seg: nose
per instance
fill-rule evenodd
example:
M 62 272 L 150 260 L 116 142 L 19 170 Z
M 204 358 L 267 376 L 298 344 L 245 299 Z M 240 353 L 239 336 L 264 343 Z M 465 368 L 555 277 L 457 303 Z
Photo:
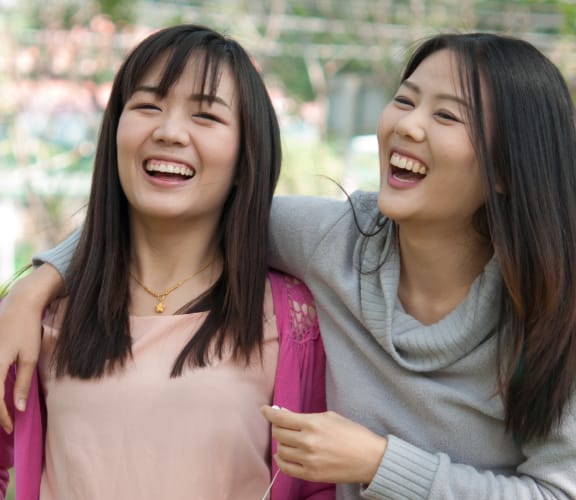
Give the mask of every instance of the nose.
M 395 133 L 405 139 L 408 139 L 416 142 L 420 142 L 424 140 L 426 135 L 425 129 L 424 118 L 417 108 L 409 112 L 407 112 L 397 119 L 394 129 Z
M 165 115 L 153 132 L 152 136 L 154 140 L 165 144 L 186 146 L 190 141 L 189 129 L 187 126 L 186 119 L 177 112 L 173 112 Z

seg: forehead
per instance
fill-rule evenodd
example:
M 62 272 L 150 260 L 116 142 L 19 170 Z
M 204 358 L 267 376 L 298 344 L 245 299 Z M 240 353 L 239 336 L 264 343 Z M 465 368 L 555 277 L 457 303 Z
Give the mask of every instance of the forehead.
M 462 94 L 462 86 L 460 83 L 460 75 L 458 69 L 458 63 L 456 55 L 451 51 L 447 49 L 442 49 L 431 54 L 422 61 L 405 81 L 416 84 L 419 88 L 430 88 L 440 90 L 444 93 L 448 93 L 459 96 Z

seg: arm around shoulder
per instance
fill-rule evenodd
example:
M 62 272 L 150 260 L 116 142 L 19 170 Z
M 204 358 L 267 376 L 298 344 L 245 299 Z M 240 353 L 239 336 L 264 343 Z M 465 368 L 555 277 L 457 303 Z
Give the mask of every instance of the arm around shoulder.
M 14 392 L 13 403 L 20 412 L 25 409 L 32 378 L 40 350 L 42 314 L 45 308 L 63 289 L 63 281 L 57 270 L 49 265 L 43 265 L 15 283 L 0 305 L 0 426 L 11 433 L 12 427 L 12 420 L 9 415 L 4 400 L 4 384 L 9 368 L 13 363 L 17 363 L 17 374 L 14 386 Z

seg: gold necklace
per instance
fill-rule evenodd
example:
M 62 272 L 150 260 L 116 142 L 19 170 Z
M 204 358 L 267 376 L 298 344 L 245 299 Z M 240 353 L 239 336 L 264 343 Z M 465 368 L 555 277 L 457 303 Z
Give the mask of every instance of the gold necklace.
M 138 285 L 140 285 L 145 291 L 156 299 L 157 303 L 154 309 L 156 313 L 163 313 L 165 309 L 164 301 L 167 296 L 185 283 L 205 270 L 211 265 L 213 264 L 216 259 L 214 259 L 197 271 L 191 275 L 178 282 L 174 285 L 168 288 L 162 292 L 158 292 L 153 290 L 139 281 L 130 271 L 130 275 Z

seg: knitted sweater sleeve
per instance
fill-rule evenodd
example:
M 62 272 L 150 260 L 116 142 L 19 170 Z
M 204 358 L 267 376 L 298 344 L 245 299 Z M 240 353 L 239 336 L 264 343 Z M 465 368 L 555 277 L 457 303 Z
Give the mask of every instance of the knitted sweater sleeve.
M 429 453 L 393 435 L 388 437 L 388 448 L 376 474 L 371 482 L 365 489 L 361 489 L 361 497 L 372 500 L 456 500 L 472 498 L 485 498 L 493 500 L 524 500 L 551 499 L 566 500 L 576 498 L 576 472 L 574 460 L 566 461 L 567 456 L 558 450 L 540 454 L 549 456 L 549 462 L 545 464 L 542 456 L 533 455 L 518 467 L 515 474 L 502 474 L 489 470 L 480 470 L 466 464 L 454 463 L 446 453 Z
M 349 205 L 345 202 L 327 198 L 304 196 L 279 196 L 274 199 L 272 206 L 269 233 L 269 260 L 270 266 L 302 279 L 307 275 L 310 258 L 314 253 L 321 238 L 333 225 L 338 224 L 343 215 L 349 211 Z
M 35 267 L 45 263 L 52 265 L 63 277 L 65 275 L 77 245 L 80 237 L 81 229 L 77 229 L 67 238 L 54 247 L 46 251 L 40 253 L 33 256 L 33 263 Z
M 572 413 L 567 420 L 572 420 L 559 433 L 540 443 L 526 446 L 524 450 L 527 455 L 526 460 L 516 468 L 516 474 L 500 474 L 495 471 L 478 469 L 465 464 L 453 463 L 448 455 L 441 453 L 429 453 L 395 436 L 388 436 L 388 447 L 375 476 L 367 488 L 361 490 L 362 498 L 374 500 L 394 499 L 411 500 L 458 500 L 466 498 L 484 498 L 492 500 L 553 500 L 563 500 L 576 499 L 576 449 L 573 445 L 573 439 L 562 439 L 561 434 L 571 432 L 573 437 L 576 432 L 575 417 Z

